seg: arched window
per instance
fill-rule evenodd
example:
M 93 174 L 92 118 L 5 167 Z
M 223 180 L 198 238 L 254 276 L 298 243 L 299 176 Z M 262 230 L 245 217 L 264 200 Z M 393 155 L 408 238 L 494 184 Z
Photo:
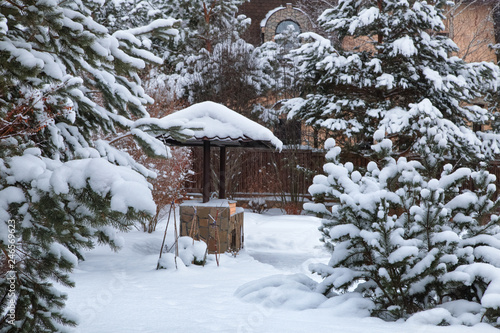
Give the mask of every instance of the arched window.
M 292 28 L 295 33 L 299 34 L 303 32 L 312 30 L 311 24 L 306 14 L 299 9 L 292 7 L 292 3 L 287 3 L 286 7 L 281 6 L 269 11 L 261 22 L 262 42 L 274 41 L 275 35 L 283 33 L 290 27 Z
M 276 28 L 276 34 L 280 34 L 291 26 L 293 28 L 294 32 L 300 33 L 301 31 L 300 25 L 291 20 L 284 20 L 279 23 Z

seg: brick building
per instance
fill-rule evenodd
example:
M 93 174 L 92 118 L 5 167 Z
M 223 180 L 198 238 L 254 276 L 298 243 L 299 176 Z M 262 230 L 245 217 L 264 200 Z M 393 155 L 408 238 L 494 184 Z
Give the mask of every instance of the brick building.
M 302 11 L 294 6 L 296 0 L 252 0 L 243 4 L 240 8 L 240 13 L 252 18 L 252 22 L 250 27 L 244 36 L 247 41 L 255 45 L 259 45 L 264 42 L 272 40 L 275 35 L 291 25 L 299 32 L 304 32 L 309 30 L 311 26 L 309 19 Z
M 498 0 L 462 0 L 456 2 L 460 5 L 446 11 L 447 16 L 445 33 L 449 35 L 457 44 L 461 50 L 459 56 L 469 61 L 497 61 L 497 56 L 487 45 L 500 42 L 500 6 Z M 242 5 L 239 12 L 252 19 L 251 25 L 243 37 L 249 42 L 257 46 L 264 42 L 272 40 L 277 31 L 291 24 L 301 32 L 310 31 L 312 25 L 309 17 L 302 12 L 297 6 L 297 0 L 250 0 Z

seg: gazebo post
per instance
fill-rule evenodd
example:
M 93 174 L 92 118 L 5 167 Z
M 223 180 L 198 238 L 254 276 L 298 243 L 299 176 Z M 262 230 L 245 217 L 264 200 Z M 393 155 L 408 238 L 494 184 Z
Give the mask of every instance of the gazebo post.
M 203 140 L 203 195 L 203 203 L 205 203 L 209 201 L 210 197 L 210 171 L 211 167 L 210 158 L 210 141 L 208 140 Z
M 225 199 L 226 197 L 226 190 L 225 186 L 226 180 L 226 147 L 221 145 L 220 150 L 220 155 L 219 176 L 219 198 L 221 199 Z

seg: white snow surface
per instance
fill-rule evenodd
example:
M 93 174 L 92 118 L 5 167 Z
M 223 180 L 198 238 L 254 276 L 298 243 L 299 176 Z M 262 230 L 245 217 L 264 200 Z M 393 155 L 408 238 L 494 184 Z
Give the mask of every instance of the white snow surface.
M 86 253 L 86 260 L 80 263 L 72 275 L 77 287 L 71 289 L 57 286 L 69 295 L 66 310 L 78 316 L 80 325 L 73 332 L 91 333 L 164 332 L 182 333 L 227 332 L 267 332 L 271 333 L 290 332 L 304 333 L 311 332 L 374 333 L 400 332 L 411 333 L 491 333 L 499 331 L 486 324 L 477 324 L 471 327 L 456 325 L 444 327 L 434 325 L 444 316 L 449 316 L 450 312 L 459 313 L 466 304 L 454 304 L 455 308 L 440 309 L 424 313 L 406 322 L 387 322 L 367 316 L 371 301 L 361 298 L 357 293 L 327 298 L 313 290 L 321 277 L 309 274 L 308 264 L 328 263 L 330 254 L 323 249 L 318 229 L 321 220 L 315 217 L 282 215 L 274 211 L 266 215 L 245 212 L 245 248 L 235 257 L 228 254 L 221 255 L 219 268 L 212 254 L 204 267 L 178 265 L 179 269 L 174 270 L 173 255 L 163 254 L 164 261 L 172 261 L 171 269 L 155 270 L 161 245 L 166 221 L 160 222 L 156 232 L 150 234 L 135 230 L 121 235 L 124 239 L 124 246 L 117 254 L 105 246 L 100 246 Z M 166 242 L 169 247 L 173 244 L 173 230 L 171 222 Z
M 216 138 L 220 140 L 233 140 L 250 139 L 255 140 L 268 141 L 278 149 L 281 150 L 283 144 L 270 130 L 259 124 L 230 109 L 223 105 L 213 102 L 207 101 L 198 103 L 169 115 L 161 119 L 162 123 L 167 124 L 180 121 L 183 122 L 183 127 L 194 129 L 193 139 L 212 138 Z

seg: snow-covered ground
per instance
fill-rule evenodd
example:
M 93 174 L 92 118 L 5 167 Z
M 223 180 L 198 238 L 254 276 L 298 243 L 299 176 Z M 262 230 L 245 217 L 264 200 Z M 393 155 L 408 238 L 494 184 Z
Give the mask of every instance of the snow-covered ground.
M 310 292 L 306 286 L 319 278 L 308 273 L 308 264 L 315 262 L 327 262 L 329 255 L 323 250 L 318 229 L 321 220 L 310 216 L 262 215 L 245 212 L 245 249 L 235 257 L 228 254 L 222 255 L 219 268 L 212 254 L 205 267 L 191 265 L 177 270 L 156 270 L 165 224 L 160 224 L 155 233 L 151 234 L 135 231 L 123 234 L 124 248 L 116 254 L 103 245 L 88 252 L 85 261 L 80 263 L 72 276 L 76 284 L 75 288 L 63 290 L 69 295 L 66 309 L 79 317 L 80 324 L 74 331 L 83 333 L 172 332 L 273 332 L 301 332 L 381 333 L 394 332 L 417 333 L 432 333 L 499 332 L 489 325 L 481 324 L 473 327 L 457 326 L 442 327 L 412 323 L 390 323 L 366 316 L 367 312 L 359 307 L 363 305 L 362 299 L 351 299 L 341 303 L 332 299 L 326 301 L 322 295 Z M 169 233 L 167 244 L 173 239 Z

